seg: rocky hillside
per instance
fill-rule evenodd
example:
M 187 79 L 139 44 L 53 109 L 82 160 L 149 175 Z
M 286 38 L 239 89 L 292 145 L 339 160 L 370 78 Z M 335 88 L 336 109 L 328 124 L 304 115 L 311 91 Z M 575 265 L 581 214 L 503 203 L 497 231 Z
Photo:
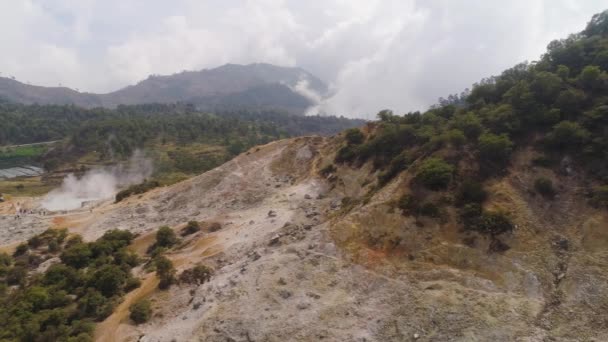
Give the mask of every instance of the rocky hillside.
M 0 241 L 33 240 L 16 248 L 14 257 L 3 256 L 7 284 L 16 284 L 4 298 L 6 337 L 13 331 L 32 332 L 49 337 L 92 333 L 98 341 L 607 341 L 606 311 L 608 307 L 608 217 L 606 95 L 608 77 L 602 62 L 608 47 L 608 11 L 593 18 L 584 33 L 553 43 L 539 63 L 518 66 L 475 86 L 463 101 L 437 107 L 425 112 L 398 116 L 386 111 L 379 113 L 379 121 L 331 138 L 305 137 L 278 141 L 251 149 L 218 168 L 169 187 L 161 187 L 116 203 L 99 203 L 71 212 L 3 219 L 0 224 Z M 54 248 L 31 236 L 48 228 L 68 227 L 87 241 L 55 242 Z M 64 302 L 45 300 L 46 288 L 73 292 Z M 15 200 L 35 209 L 37 199 L 11 199 L 0 206 L 0 213 L 8 213 Z M 99 320 L 94 331 L 82 329 L 82 317 Z M 110 310 L 87 312 L 92 302 Z M 65 264 L 50 274 L 45 267 L 58 262 Z M 67 276 L 89 286 L 70 286 Z M 142 258 L 138 265 L 130 252 Z M 3 246 L 12 252 L 16 244 Z
M 230 340 L 351 341 L 455 341 L 486 340 L 559 341 L 606 340 L 608 334 L 602 314 L 608 304 L 606 249 L 608 245 L 608 212 L 586 204 L 584 178 L 577 168 L 562 172 L 531 165 L 536 154 L 529 150 L 516 151 L 507 174 L 483 183 L 488 196 L 483 205 L 486 211 L 503 211 L 512 223 L 512 229 L 494 235 L 464 227 L 445 193 L 427 193 L 427 197 L 442 198 L 445 212 L 436 217 L 410 213 L 399 205 L 419 167 L 401 173 L 380 189 L 376 188 L 378 174 L 371 162 L 355 167 L 334 164 L 337 149 L 345 143 L 345 138 L 296 138 L 255 148 L 216 169 L 171 187 L 157 189 L 116 204 L 106 203 L 95 208 L 37 219 L 29 216 L 23 226 L 1 220 L 3 227 L 13 226 L 11 234 L 36 226 L 39 233 L 50 226 L 66 227 L 92 241 L 115 227 L 140 234 L 129 247 L 144 257 L 154 242 L 157 228 L 168 224 L 180 236 L 189 220 L 198 222 L 203 229 L 185 237 L 165 253 L 179 274 L 201 263 L 215 270 L 210 279 L 199 285 L 182 282 L 160 291 L 156 272 L 137 267 L 133 274 L 143 282 L 128 294 L 95 329 L 97 341 Z M 151 300 L 152 315 L 148 322 L 136 325 L 129 319 L 129 306 L 143 298 Z M 562 184 L 551 201 L 535 193 L 534 181 L 540 174 Z M 491 247 L 499 240 L 501 248 Z
M 134 85 L 106 94 L 83 93 L 64 87 L 44 87 L 27 85 L 8 78 L 0 78 L 0 98 L 24 104 L 73 104 L 85 107 L 115 107 L 119 105 L 126 105 L 152 103 L 174 103 L 178 102 L 191 103 L 204 110 L 268 109 L 282 110 L 302 114 L 314 101 L 305 90 L 310 91 L 321 97 L 328 95 L 328 88 L 323 82 L 303 69 L 282 67 L 266 64 L 256 64 L 244 65 L 228 64 L 217 68 L 198 71 L 189 71 L 167 76 L 154 75 Z

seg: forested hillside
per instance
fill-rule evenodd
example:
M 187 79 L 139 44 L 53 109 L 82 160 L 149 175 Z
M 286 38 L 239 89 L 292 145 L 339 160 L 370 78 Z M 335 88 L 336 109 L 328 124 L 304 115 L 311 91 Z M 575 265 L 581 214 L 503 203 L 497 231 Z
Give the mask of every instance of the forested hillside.
M 273 111 L 229 111 L 213 114 L 199 112 L 193 105 L 179 104 L 149 104 L 129 106 L 119 106 L 115 109 L 86 109 L 73 106 L 43 105 L 25 105 L 4 102 L 0 106 L 0 166 L 7 168 L 32 163 L 42 165 L 49 171 L 74 170 L 85 170 L 99 164 L 115 163 L 126 159 L 137 149 L 145 150 L 147 155 L 154 160 L 157 175 L 172 175 L 169 183 L 217 166 L 250 147 L 289 137 L 315 134 L 330 135 L 350 127 L 361 126 L 365 121 L 344 118 L 313 116 L 302 116 Z M 5 147 L 12 145 L 52 141 L 59 140 L 48 147 L 42 146 Z M 14 192 L 16 184 L 0 186 L 3 191 Z
M 357 130 L 349 131 L 346 137 L 348 144 L 339 151 L 336 161 L 361 163 L 372 158 L 375 166 L 385 170 L 381 175 L 382 184 L 409 166 L 412 161 L 432 154 L 445 147 L 456 151 L 452 163 L 469 156 L 475 162 L 458 174 L 475 178 L 501 174 L 509 164 L 513 151 L 531 145 L 544 155 L 536 162 L 545 166 L 556 166 L 567 154 L 572 165 L 580 165 L 598 181 L 608 182 L 608 11 L 594 16 L 583 32 L 550 43 L 545 54 L 537 62 L 519 64 L 497 76 L 484 79 L 462 96 L 452 96 L 424 113 L 412 112 L 400 117 L 387 110 L 378 114 L 379 120 L 372 135 L 366 138 Z

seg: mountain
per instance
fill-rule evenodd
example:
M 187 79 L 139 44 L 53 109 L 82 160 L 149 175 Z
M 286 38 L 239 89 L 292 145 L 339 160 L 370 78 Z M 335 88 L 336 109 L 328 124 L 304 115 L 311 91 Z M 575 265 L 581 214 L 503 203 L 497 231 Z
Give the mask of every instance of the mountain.
M 154 75 L 134 85 L 106 94 L 83 93 L 64 87 L 44 87 L 27 85 L 8 78 L 0 78 L 0 97 L 15 102 L 29 104 L 72 104 L 84 107 L 115 107 L 119 105 L 154 103 L 172 103 L 181 102 L 194 104 L 202 110 L 266 109 L 278 109 L 300 114 L 315 102 L 298 90 L 303 87 L 316 93 L 321 97 L 328 95 L 328 88 L 320 79 L 300 68 L 290 68 L 258 63 L 246 65 L 228 64 L 217 68 L 198 71 L 187 71 L 167 76 Z

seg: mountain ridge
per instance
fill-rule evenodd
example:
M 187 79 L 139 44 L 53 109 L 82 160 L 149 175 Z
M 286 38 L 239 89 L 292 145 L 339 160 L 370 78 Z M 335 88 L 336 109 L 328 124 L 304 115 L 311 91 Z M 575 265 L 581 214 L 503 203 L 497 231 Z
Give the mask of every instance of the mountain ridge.
M 71 104 L 88 108 L 97 107 L 107 107 L 111 108 L 121 105 L 156 103 L 191 103 L 203 110 L 217 110 L 249 108 L 276 109 L 301 114 L 310 106 L 314 104 L 314 100 L 306 96 L 299 88 L 307 88 L 322 97 L 328 96 L 329 92 L 326 84 L 314 75 L 299 67 L 285 67 L 264 63 L 254 63 L 245 65 L 235 64 L 226 64 L 216 68 L 204 69 L 197 71 L 184 71 L 170 75 L 151 75 L 135 84 L 107 93 L 98 93 L 80 92 L 67 87 L 48 87 L 25 84 L 12 78 L 0 77 L 0 97 L 13 102 L 28 104 L 49 104 L 66 105 Z

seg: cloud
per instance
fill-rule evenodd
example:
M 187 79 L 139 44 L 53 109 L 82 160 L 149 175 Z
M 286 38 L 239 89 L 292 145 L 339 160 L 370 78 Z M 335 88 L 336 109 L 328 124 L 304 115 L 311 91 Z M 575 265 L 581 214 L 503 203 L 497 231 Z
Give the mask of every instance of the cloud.
M 169 2 L 158 0 L 85 0 L 76 2 L 69 0 L 0 0 L 0 19 L 7 28 L 0 32 L 3 53 L 0 57 L 0 73 L 37 84 L 48 85 L 63 84 L 89 91 L 106 92 L 134 83 L 152 74 L 164 74 L 215 67 L 227 63 L 265 62 L 288 66 L 300 66 L 328 82 L 336 95 L 319 104 L 319 109 L 331 114 L 370 117 L 383 108 L 391 108 L 397 112 L 424 109 L 435 102 L 438 97 L 459 92 L 481 78 L 495 74 L 521 61 L 537 59 L 549 41 L 581 30 L 592 15 L 604 9 L 605 4 L 599 0 L 580 2 L 569 0 L 460 1 L 436 0 L 334 0 L 316 1 L 280 0 L 178 0 Z

